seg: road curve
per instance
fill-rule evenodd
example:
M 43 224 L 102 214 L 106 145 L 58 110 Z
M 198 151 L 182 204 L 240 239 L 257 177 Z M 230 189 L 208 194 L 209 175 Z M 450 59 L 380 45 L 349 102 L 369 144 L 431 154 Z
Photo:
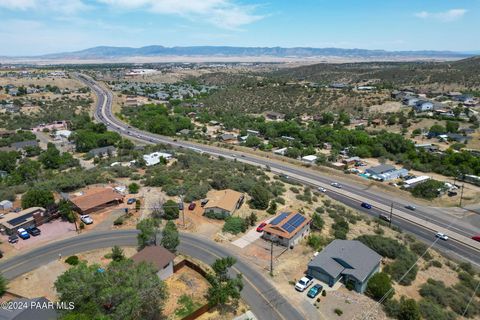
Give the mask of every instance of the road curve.
M 12 258 L 0 264 L 0 269 L 6 279 L 12 279 L 33 270 L 58 258 L 60 253 L 63 257 L 87 251 L 102 248 L 109 248 L 115 245 L 124 246 L 137 246 L 137 230 L 113 230 L 100 232 L 94 231 L 63 240 L 48 244 Z M 234 265 L 233 272 L 242 274 L 244 279 L 244 288 L 242 292 L 242 297 L 259 319 L 275 320 L 306 319 L 303 315 L 283 297 L 263 275 L 251 267 L 241 258 L 236 256 L 238 262 Z M 235 256 L 224 248 L 210 240 L 200 236 L 185 233 L 181 233 L 178 251 L 183 254 L 196 258 L 207 264 L 212 264 L 218 257 Z
M 181 148 L 188 148 L 195 151 L 202 152 L 217 156 L 222 156 L 230 159 L 235 158 L 244 162 L 263 167 L 269 167 L 272 171 L 300 177 L 299 182 L 305 184 L 312 179 L 321 184 L 327 185 L 335 181 L 316 172 L 306 171 L 302 168 L 284 164 L 265 158 L 258 157 L 236 151 L 225 150 L 207 145 L 200 145 L 150 133 L 129 126 L 115 117 L 111 109 L 113 97 L 111 92 L 98 84 L 91 78 L 82 74 L 74 75 L 91 88 L 97 96 L 97 104 L 94 116 L 96 120 L 105 124 L 109 130 L 115 131 L 123 135 L 148 144 L 155 143 L 162 143 Z M 464 237 L 468 237 L 476 233 L 477 229 L 464 224 L 458 224 L 450 218 L 441 217 L 435 210 L 427 212 L 427 208 L 418 207 L 414 213 L 404 208 L 409 203 L 403 200 L 397 199 L 393 201 L 385 195 L 372 192 L 355 185 L 345 183 L 343 189 L 361 197 L 367 201 L 373 201 L 384 206 L 394 204 L 396 211 L 412 214 L 441 228 L 448 229 Z M 480 258 L 478 245 L 471 246 L 458 241 L 436 242 L 435 247 L 452 256 L 471 262 L 480 267 Z M 426 228 L 420 224 L 403 219 L 394 219 L 392 224 L 399 226 L 405 231 L 413 234 L 425 242 L 430 243 L 434 240 L 432 230 Z M 371 210 L 364 210 L 359 207 L 359 201 L 346 197 L 332 188 L 328 191 L 330 196 L 350 206 L 355 207 L 366 213 L 377 217 L 382 210 L 375 207 Z

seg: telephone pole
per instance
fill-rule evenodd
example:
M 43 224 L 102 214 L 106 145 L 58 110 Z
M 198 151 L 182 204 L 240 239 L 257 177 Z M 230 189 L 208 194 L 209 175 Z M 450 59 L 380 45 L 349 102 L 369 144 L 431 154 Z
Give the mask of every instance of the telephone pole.
M 270 258 L 270 275 L 273 276 L 273 239 L 271 239 Z
M 461 189 L 461 193 L 460 197 L 459 206 L 461 209 L 462 205 L 463 196 L 464 188 L 464 184 L 463 182 Z

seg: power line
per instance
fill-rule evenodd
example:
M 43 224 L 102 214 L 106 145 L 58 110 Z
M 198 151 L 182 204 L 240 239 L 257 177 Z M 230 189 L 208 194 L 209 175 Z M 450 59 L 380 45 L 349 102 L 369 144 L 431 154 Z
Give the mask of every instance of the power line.
M 468 302 L 466 307 L 463 313 L 462 312 L 462 316 L 463 318 L 466 314 L 470 305 L 474 298 L 480 286 L 480 280 L 479 280 L 475 290 L 474 291 L 471 297 Z

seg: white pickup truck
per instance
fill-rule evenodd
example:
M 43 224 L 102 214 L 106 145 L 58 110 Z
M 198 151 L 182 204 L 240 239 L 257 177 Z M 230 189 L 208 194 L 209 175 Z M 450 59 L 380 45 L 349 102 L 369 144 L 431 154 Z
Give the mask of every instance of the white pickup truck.
M 302 292 L 306 290 L 309 286 L 313 284 L 313 277 L 307 275 L 303 277 L 295 284 L 295 289 L 298 291 Z

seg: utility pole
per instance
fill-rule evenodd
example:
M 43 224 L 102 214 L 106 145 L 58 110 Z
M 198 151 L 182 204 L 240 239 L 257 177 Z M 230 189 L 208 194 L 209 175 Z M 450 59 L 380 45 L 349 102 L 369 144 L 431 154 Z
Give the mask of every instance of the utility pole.
M 184 205 L 184 199 L 183 192 L 180 196 L 180 200 L 182 204 L 181 206 L 182 210 L 182 222 L 184 229 L 185 227 L 185 215 L 184 210 L 185 212 Z
M 462 205 L 463 196 L 464 188 L 464 184 L 463 182 L 461 189 L 461 193 L 460 197 L 459 206 L 461 209 Z
M 271 243 L 270 254 L 271 252 L 270 257 L 270 275 L 273 276 L 273 240 L 271 237 Z
M 389 224 L 389 228 L 391 228 L 392 219 L 393 211 L 393 203 L 392 201 L 390 208 Z

